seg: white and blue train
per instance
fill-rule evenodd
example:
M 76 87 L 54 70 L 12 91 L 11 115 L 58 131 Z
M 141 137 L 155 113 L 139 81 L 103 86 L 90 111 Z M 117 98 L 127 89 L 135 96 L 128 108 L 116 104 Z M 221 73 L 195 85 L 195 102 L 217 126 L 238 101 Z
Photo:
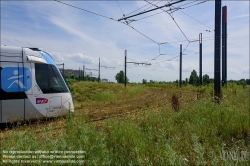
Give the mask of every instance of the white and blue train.
M 33 120 L 39 118 L 65 116 L 69 111 L 74 112 L 74 108 L 72 96 L 58 68 L 49 54 L 37 48 L 17 47 L 1 46 L 0 59 L 0 123 L 13 122 L 21 120 Z

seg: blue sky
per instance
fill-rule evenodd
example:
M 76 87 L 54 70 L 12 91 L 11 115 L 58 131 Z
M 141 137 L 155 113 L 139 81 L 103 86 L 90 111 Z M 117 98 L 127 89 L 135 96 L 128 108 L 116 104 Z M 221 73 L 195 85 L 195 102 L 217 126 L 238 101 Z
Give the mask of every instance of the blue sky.
M 211 1 L 177 11 L 171 14 L 159 10 L 131 18 L 138 21 L 131 22 L 129 26 L 117 20 L 142 7 L 145 7 L 133 13 L 135 14 L 147 8 L 150 9 L 155 8 L 146 1 L 109 1 L 62 1 L 65 3 L 103 15 L 114 20 L 105 18 L 53 1 L 1 1 L 1 45 L 5 45 L 25 47 L 38 47 L 51 54 L 56 63 L 65 63 L 65 68 L 72 69 L 78 69 L 85 64 L 85 68 L 98 69 L 98 59 L 100 56 L 101 62 L 101 66 L 116 67 L 114 70 L 101 68 L 101 78 L 106 78 L 114 82 L 117 71 L 124 70 L 124 50 L 127 50 L 128 61 L 143 62 L 153 63 L 151 66 L 143 66 L 128 64 L 127 75 L 131 82 L 140 82 L 144 79 L 162 81 L 173 81 L 179 78 L 179 63 L 178 59 L 180 43 L 183 45 L 183 50 L 187 46 L 185 50 L 183 54 L 183 79 L 189 78 L 190 74 L 193 69 L 199 71 L 199 46 L 198 42 L 191 42 L 187 47 L 188 40 L 197 40 L 201 32 L 203 36 L 203 75 L 207 74 L 213 79 L 214 59 L 214 43 L 213 39 L 214 33 L 214 1 Z M 228 11 L 228 79 L 234 79 L 249 78 L 249 1 L 222 1 L 222 6 L 227 5 Z M 195 4 L 190 1 L 186 1 L 173 6 L 176 7 L 183 5 L 182 8 Z M 151 1 L 150 3 L 160 6 L 167 4 L 167 0 L 162 1 Z M 154 16 L 143 19 L 144 17 L 161 12 L 163 12 Z M 172 18 L 177 22 L 183 33 L 179 29 Z M 93 71 L 94 76 L 99 73 Z M 167 11 L 170 8 L 162 8 Z M 160 44 L 167 42 L 171 44 Z M 165 61 L 175 57 L 170 61 Z

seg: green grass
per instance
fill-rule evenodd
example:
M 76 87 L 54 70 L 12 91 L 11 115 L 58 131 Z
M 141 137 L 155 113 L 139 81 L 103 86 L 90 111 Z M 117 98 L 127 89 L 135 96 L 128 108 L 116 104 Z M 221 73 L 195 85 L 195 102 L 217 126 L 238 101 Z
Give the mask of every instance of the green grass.
M 212 100 L 211 93 L 213 86 L 209 85 L 199 88 L 194 88 L 190 86 L 184 87 L 182 89 L 204 93 L 204 97 L 192 104 L 188 104 L 177 112 L 161 107 L 148 110 L 135 119 L 129 119 L 122 120 L 114 119 L 93 123 L 84 123 L 89 118 L 80 113 L 64 121 L 65 127 L 63 130 L 53 130 L 57 122 L 50 122 L 49 125 L 39 128 L 39 134 L 37 133 L 38 129 L 26 127 L 21 132 L 19 128 L 12 129 L 10 133 L 1 141 L 1 148 L 4 150 L 16 150 L 20 151 L 35 150 L 81 150 L 86 151 L 85 162 L 86 165 L 236 165 L 247 165 L 250 160 L 243 160 L 223 159 L 220 155 L 223 151 L 240 153 L 247 150 L 249 156 L 249 137 L 250 133 L 249 120 L 249 90 L 236 85 L 229 85 L 227 89 L 223 87 L 223 98 L 219 104 Z M 95 105 L 129 99 L 138 97 L 146 93 L 151 87 L 141 85 L 129 86 L 125 89 L 123 85 L 115 84 L 102 84 L 86 82 L 87 83 L 75 83 L 71 87 L 75 102 L 90 107 Z M 165 88 L 170 88 L 172 85 L 165 85 Z
M 140 97 L 141 96 L 146 94 L 147 93 L 147 89 L 146 87 L 137 85 L 138 86 L 129 86 L 126 88 L 124 88 L 124 85 L 120 84 L 114 84 L 102 83 L 98 84 L 97 82 L 80 82 L 73 84 L 71 87 L 71 91 L 74 97 L 75 107 L 75 109 L 85 108 L 91 106 L 95 106 L 103 104 L 106 104 L 123 100 Z

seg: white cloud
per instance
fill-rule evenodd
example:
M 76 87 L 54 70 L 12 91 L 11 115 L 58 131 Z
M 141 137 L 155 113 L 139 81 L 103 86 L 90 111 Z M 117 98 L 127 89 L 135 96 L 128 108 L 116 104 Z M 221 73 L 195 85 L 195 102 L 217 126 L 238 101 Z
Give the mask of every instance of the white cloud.
M 250 68 L 248 67 L 244 68 L 242 71 L 242 73 L 247 74 L 249 75 L 250 71 Z
M 227 20 L 239 19 L 240 18 L 248 17 L 249 19 L 249 14 L 244 14 L 242 15 L 238 15 L 240 16 L 233 17 Z

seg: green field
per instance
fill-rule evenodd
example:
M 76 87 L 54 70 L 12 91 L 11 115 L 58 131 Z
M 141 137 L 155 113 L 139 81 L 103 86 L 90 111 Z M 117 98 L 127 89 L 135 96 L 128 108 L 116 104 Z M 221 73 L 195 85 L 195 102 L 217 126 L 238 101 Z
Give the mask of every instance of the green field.
M 172 84 L 128 84 L 126 89 L 122 84 L 114 84 L 90 82 L 68 82 L 74 99 L 75 113 L 63 118 L 50 119 L 44 122 L 39 120 L 33 124 L 28 123 L 15 126 L 14 128 L 1 130 L 1 149 L 5 151 L 52 151 L 84 151 L 83 160 L 77 165 L 237 165 L 246 165 L 250 162 L 249 158 L 250 148 L 249 105 L 250 101 L 249 94 L 249 89 L 235 84 L 229 84 L 227 88 L 222 88 L 223 99 L 218 103 L 213 100 L 213 84 L 201 87 L 185 86 L 179 88 Z M 174 104 L 179 106 L 179 109 L 174 109 L 173 100 L 173 96 L 176 96 L 178 100 Z M 65 164 L 51 163 L 46 165 L 65 165 Z M 9 164 L 15 159 L 9 159 Z M 35 165 L 44 165 L 37 162 Z M 14 165 L 27 165 L 22 163 Z

